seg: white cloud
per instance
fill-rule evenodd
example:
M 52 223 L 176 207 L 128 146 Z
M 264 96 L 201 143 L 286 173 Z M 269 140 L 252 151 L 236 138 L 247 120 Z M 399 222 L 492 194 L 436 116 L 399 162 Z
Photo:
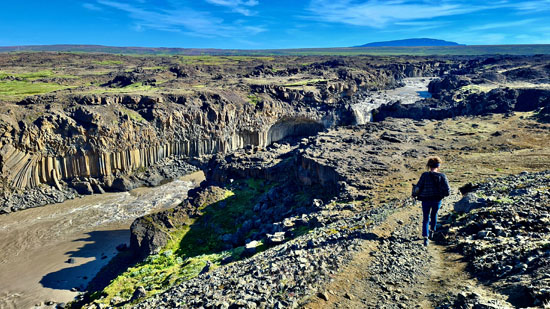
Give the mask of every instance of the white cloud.
M 537 19 L 527 19 L 523 20 L 510 22 L 495 23 L 491 23 L 473 27 L 470 27 L 469 30 L 474 31 L 485 30 L 503 28 L 515 27 L 525 25 L 537 21 Z
M 96 11 L 100 11 L 101 9 L 101 8 L 94 4 L 90 3 L 83 3 L 82 6 L 83 7 L 89 10 Z
M 138 32 L 146 29 L 150 29 L 173 32 L 185 32 L 191 35 L 207 37 L 239 37 L 257 34 L 266 30 L 260 26 L 248 27 L 240 25 L 228 24 L 221 18 L 214 17 L 210 13 L 195 10 L 190 8 L 182 7 L 173 10 L 163 9 L 159 9 L 155 10 L 141 6 L 133 5 L 115 1 L 107 0 L 96 0 L 99 4 L 126 12 L 136 23 L 134 27 Z
M 414 2 L 402 0 L 398 0 L 382 1 L 374 0 L 358 2 L 349 0 L 312 0 L 308 9 L 317 19 L 328 22 L 334 22 L 360 26 L 366 26 L 376 28 L 383 28 L 392 23 L 428 19 L 439 17 L 463 14 L 481 10 L 485 8 L 484 6 L 469 5 L 465 5 L 443 1 L 436 2 L 432 1 L 418 1 Z
M 204 0 L 211 4 L 222 6 L 230 8 L 234 12 L 239 13 L 246 16 L 251 16 L 257 13 L 248 9 L 257 5 L 260 3 L 256 0 Z
M 390 25 L 407 25 L 403 23 L 418 21 L 425 21 L 440 17 L 445 17 L 498 9 L 511 9 L 513 13 L 526 14 L 537 11 L 550 10 L 550 0 L 526 1 L 486 1 L 476 0 L 472 1 L 460 0 L 389 0 L 385 1 L 379 0 L 311 0 L 307 10 L 311 13 L 311 18 L 326 22 L 339 23 L 376 28 L 384 28 Z
M 514 3 L 510 4 L 510 7 L 515 8 L 521 11 L 543 11 L 550 10 L 550 0 L 538 0 L 536 1 L 523 1 L 516 3 Z

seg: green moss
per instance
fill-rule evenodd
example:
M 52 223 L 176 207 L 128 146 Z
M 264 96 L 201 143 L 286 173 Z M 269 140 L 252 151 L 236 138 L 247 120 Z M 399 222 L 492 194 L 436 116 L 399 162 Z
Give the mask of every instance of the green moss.
M 486 85 L 488 84 L 481 85 L 471 84 L 461 87 L 460 90 L 462 92 L 467 92 L 467 91 L 471 93 L 483 93 L 488 92 L 498 87 L 495 85 Z
M 140 166 L 142 167 L 138 167 L 135 171 L 137 173 L 143 173 L 147 171 L 147 168 L 144 166 Z
M 272 187 L 272 185 L 266 185 L 263 180 L 251 179 L 244 181 L 236 181 L 234 184 L 234 189 L 226 191 L 225 199 L 216 203 L 202 207 L 203 215 L 195 223 L 192 228 L 182 240 L 178 254 L 185 256 L 193 256 L 213 252 L 217 252 L 223 250 L 223 244 L 220 239 L 222 235 L 236 232 L 240 225 L 235 224 L 235 222 L 243 222 L 247 218 L 252 218 L 254 214 L 253 208 L 260 196 Z
M 260 98 L 256 95 L 250 94 L 252 95 L 248 95 L 248 97 L 247 97 L 249 101 L 249 103 L 255 106 L 260 102 Z
M 500 204 L 513 204 L 514 202 L 515 201 L 511 199 L 506 197 L 502 197 L 504 198 L 500 198 L 496 200 L 495 199 L 495 203 Z
M 116 296 L 128 300 L 137 287 L 142 286 L 147 290 L 147 297 L 162 292 L 175 284 L 196 277 L 209 262 L 211 270 L 218 267 L 223 259 L 230 256 L 237 260 L 242 258 L 244 247 L 240 247 L 229 250 L 223 250 L 223 245 L 220 239 L 221 235 L 235 232 L 238 227 L 235 223 L 238 219 L 249 218 L 254 214 L 252 210 L 259 197 L 274 185 L 265 185 L 263 180 L 251 179 L 243 181 L 235 181 L 231 190 L 226 190 L 222 200 L 201 207 L 202 216 L 189 220 L 188 224 L 170 232 L 170 239 L 166 245 L 160 252 L 129 268 L 115 279 L 102 291 L 93 294 L 91 298 L 100 303 L 109 304 L 112 298 Z M 266 246 L 262 243 L 256 250 L 260 251 L 265 250 Z M 151 218 L 145 216 L 146 220 Z
M 120 108 L 120 111 L 124 113 L 126 115 L 132 120 L 138 122 L 146 122 L 146 120 L 137 112 L 133 110 L 125 108 Z

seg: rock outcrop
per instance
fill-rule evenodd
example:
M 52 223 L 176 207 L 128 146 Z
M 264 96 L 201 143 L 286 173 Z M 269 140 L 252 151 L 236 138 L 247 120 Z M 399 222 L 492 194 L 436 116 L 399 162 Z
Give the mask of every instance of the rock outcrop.
M 132 183 L 129 179 L 137 173 L 150 169 L 165 159 L 177 158 L 190 160 L 219 153 L 224 154 L 247 146 L 264 147 L 288 137 L 309 136 L 330 127 L 355 123 L 354 114 L 348 103 L 355 97 L 366 91 L 397 86 L 399 77 L 439 74 L 449 69 L 448 65 L 435 60 L 417 61 L 403 65 L 384 63 L 373 65 L 357 59 L 333 61 L 328 57 L 322 61 L 274 72 L 266 66 L 259 69 L 229 65 L 222 71 L 231 74 L 231 78 L 241 78 L 243 73 L 291 80 L 296 76 L 303 80 L 296 82 L 278 83 L 254 79 L 243 85 L 234 85 L 230 78 L 219 78 L 221 67 L 175 65 L 166 70 L 146 70 L 138 68 L 125 73 L 113 72 L 103 77 L 102 88 L 155 87 L 155 78 L 173 78 L 163 83 L 165 91 L 126 94 L 122 93 L 76 94 L 70 91 L 29 97 L 2 107 L 3 114 L 0 120 L 0 159 L 1 191 L 8 196 L 47 185 L 60 189 L 71 184 L 80 193 L 127 190 L 144 183 Z M 229 86 L 219 87 L 192 88 L 183 92 L 178 90 L 181 84 L 200 81 Z
M 543 58 L 538 61 L 534 61 L 520 68 L 513 68 L 519 65 L 513 63 L 518 60 L 513 57 L 480 62 L 475 61 L 468 63 L 468 70 L 461 72 L 456 72 L 430 82 L 429 89 L 432 97 L 412 104 L 405 104 L 397 102 L 380 107 L 375 114 L 375 120 L 380 120 L 389 117 L 420 119 L 441 119 L 466 115 L 483 115 L 491 113 L 508 113 L 516 111 L 538 111 L 542 109 L 547 109 L 550 104 L 550 88 L 549 84 L 550 74 L 540 65 L 549 59 Z
M 509 301 L 517 307 L 525 307 L 542 306 L 550 300 L 550 284 L 548 276 L 550 272 L 550 256 L 549 243 L 550 227 L 549 215 L 550 195 L 548 189 L 550 182 L 550 171 L 536 173 L 523 173 L 478 184 L 477 189 L 467 195 L 475 195 L 477 207 L 466 214 L 454 219 L 445 228 L 445 238 L 450 245 L 464 255 L 469 264 L 469 269 L 474 276 L 489 282 L 502 293 L 509 296 Z

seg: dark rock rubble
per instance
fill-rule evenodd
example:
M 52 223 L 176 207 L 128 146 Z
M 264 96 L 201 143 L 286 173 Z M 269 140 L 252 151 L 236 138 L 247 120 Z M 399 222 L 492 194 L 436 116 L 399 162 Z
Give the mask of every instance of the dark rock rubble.
M 451 216 L 444 235 L 445 241 L 454 249 L 461 253 L 469 263 L 469 269 L 473 275 L 494 287 L 502 293 L 508 295 L 511 303 L 518 307 L 542 306 L 550 301 L 550 171 L 535 173 L 525 173 L 497 179 L 490 179 L 486 182 L 475 185 L 473 190 L 458 204 L 470 204 L 471 207 L 459 207 L 458 211 L 469 210 L 465 213 L 460 212 Z

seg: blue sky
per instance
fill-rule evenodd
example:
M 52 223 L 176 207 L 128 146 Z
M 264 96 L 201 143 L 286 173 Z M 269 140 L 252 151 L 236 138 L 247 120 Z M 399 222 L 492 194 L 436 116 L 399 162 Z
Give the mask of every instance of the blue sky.
M 0 12 L 0 46 L 52 44 L 95 44 L 117 46 L 260 49 L 268 48 L 334 47 L 359 45 L 370 42 L 420 37 L 443 39 L 471 45 L 484 44 L 550 44 L 550 0 L 487 0 L 483 1 L 441 0 L 308 0 L 304 1 L 278 0 L 101 0 L 65 1 L 22 0 L 18 1 L 5 1 Z

